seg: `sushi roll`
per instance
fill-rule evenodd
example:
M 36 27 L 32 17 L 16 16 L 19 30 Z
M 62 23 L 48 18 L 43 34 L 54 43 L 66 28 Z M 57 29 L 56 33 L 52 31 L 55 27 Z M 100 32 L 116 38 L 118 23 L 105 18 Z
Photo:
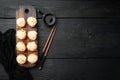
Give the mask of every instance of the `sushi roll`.
M 27 22 L 30 27 L 34 27 L 37 23 L 37 21 L 35 17 L 28 17 L 27 20 Z
M 30 53 L 27 58 L 27 61 L 32 64 L 36 63 L 38 60 L 38 55 L 34 52 L 35 53 Z
M 26 63 L 26 56 L 24 54 L 20 54 L 16 57 L 16 61 L 20 64 L 22 64 Z
M 35 41 L 31 41 L 33 42 L 28 42 L 27 45 L 27 50 L 29 51 L 33 51 L 37 50 L 37 43 L 36 45 Z
M 23 29 L 19 30 L 18 30 L 16 34 L 16 36 L 18 39 L 22 39 L 21 40 L 26 38 L 26 31 Z
M 26 23 L 24 18 L 19 18 L 16 20 L 17 26 L 19 26 L 21 28 L 25 26 Z
M 29 31 L 27 35 L 30 40 L 36 40 L 37 36 L 37 32 L 35 31 Z
M 16 49 L 21 52 L 24 52 L 26 49 L 25 43 L 21 41 L 16 44 Z

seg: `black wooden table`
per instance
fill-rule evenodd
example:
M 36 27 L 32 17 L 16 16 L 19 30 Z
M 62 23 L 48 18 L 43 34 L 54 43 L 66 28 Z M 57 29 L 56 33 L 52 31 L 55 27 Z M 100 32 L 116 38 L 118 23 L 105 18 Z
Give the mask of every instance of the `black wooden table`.
M 113 2 L 108 0 L 104 1 L 90 1 L 84 0 L 86 1 L 80 0 L 48 0 L 0 0 L 0 31 L 4 32 L 9 29 L 12 28 L 16 29 L 15 28 L 15 12 L 17 7 L 22 4 L 23 5 L 32 5 L 37 8 L 51 12 L 55 13 L 57 17 L 57 32 L 54 39 L 53 44 L 52 44 L 43 69 L 43 70 L 39 72 L 37 68 L 31 70 L 31 72 L 34 78 L 34 80 L 118 80 L 120 79 L 119 74 L 120 76 L 120 19 L 120 1 Z M 39 16 L 39 29 L 41 41 L 41 47 L 44 44 L 51 29 L 47 27 L 46 26 L 41 19 L 41 16 Z M 0 66 L 0 80 L 8 80 L 8 77 L 2 66 Z

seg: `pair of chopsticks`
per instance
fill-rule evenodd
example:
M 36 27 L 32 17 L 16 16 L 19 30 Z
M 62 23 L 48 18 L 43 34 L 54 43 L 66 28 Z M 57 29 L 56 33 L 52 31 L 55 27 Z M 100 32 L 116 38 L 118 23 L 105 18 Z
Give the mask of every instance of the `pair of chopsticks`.
M 56 27 L 55 24 L 51 31 L 45 44 L 42 50 L 43 55 L 41 61 L 40 60 L 39 70 L 41 70 L 43 66 L 46 59 L 46 57 L 48 53 L 50 46 L 54 37 L 56 31 Z

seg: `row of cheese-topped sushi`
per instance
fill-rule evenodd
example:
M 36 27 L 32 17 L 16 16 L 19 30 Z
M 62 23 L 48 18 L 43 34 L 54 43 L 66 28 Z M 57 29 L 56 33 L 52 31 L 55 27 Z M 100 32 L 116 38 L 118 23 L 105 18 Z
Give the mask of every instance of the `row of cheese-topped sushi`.
M 16 33 L 16 37 L 18 41 L 17 40 L 16 47 L 16 49 L 19 54 L 17 55 L 16 59 L 19 64 L 25 64 L 26 62 L 30 62 L 28 63 L 33 64 L 37 62 L 38 58 L 37 51 L 37 46 L 38 48 L 36 41 L 35 41 L 37 38 L 37 32 L 34 28 L 37 23 L 37 21 L 35 17 L 28 17 L 26 21 L 24 18 L 18 18 L 16 21 L 17 26 L 18 28 Z M 30 29 L 32 30 L 27 29 L 26 27 L 32 28 Z M 27 55 L 25 54 L 27 51 Z

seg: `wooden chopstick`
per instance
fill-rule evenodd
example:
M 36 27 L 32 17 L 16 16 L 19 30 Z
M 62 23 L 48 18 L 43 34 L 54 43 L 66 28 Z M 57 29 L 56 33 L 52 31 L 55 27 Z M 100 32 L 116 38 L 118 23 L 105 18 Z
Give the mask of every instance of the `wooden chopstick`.
M 54 37 L 56 31 L 56 27 L 54 26 L 51 31 L 49 36 L 46 42 L 44 47 L 43 48 L 42 53 L 43 51 L 43 56 L 41 62 L 40 60 L 40 64 L 39 69 L 41 70 L 43 66 L 46 59 L 46 57 L 48 53 L 50 46 Z
M 48 52 L 49 49 L 51 44 L 56 31 L 56 27 L 55 27 L 52 35 L 49 42 L 44 54 L 44 56 L 47 56 Z
M 43 54 L 44 53 L 47 47 L 49 41 L 51 37 L 54 30 L 55 26 L 54 26 L 51 31 L 47 40 L 42 50 Z

